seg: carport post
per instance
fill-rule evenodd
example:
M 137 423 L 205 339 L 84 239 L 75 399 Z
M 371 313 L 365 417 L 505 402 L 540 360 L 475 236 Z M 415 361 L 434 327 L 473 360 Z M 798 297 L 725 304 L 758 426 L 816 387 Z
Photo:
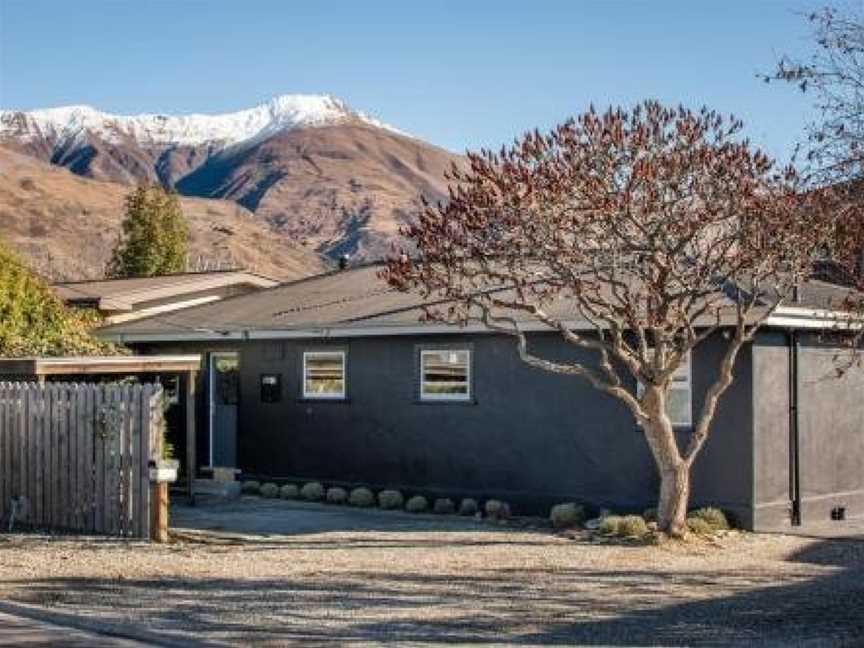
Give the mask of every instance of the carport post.
M 197 371 L 191 370 L 187 373 L 186 382 L 186 444 L 187 448 L 186 467 L 188 496 L 190 497 L 190 502 L 194 503 L 194 482 L 196 475 L 196 463 L 197 459 L 196 446 L 196 430 L 195 426 L 196 396 L 196 383 Z

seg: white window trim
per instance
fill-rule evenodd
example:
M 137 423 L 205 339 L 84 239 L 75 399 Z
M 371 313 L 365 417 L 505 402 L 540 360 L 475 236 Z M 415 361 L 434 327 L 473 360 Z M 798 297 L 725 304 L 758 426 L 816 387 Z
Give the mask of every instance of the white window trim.
M 420 350 L 420 400 L 428 402 L 465 402 L 472 400 L 472 351 L 468 348 L 429 348 Z M 467 353 L 466 378 L 467 389 L 465 394 L 454 394 L 426 393 L 425 369 L 424 360 L 427 355 L 437 355 L 443 352 L 449 352 L 463 353 Z
M 345 351 L 319 351 L 312 350 L 303 352 L 303 366 L 302 385 L 303 399 L 328 400 L 344 400 L 346 397 L 347 377 L 346 364 L 346 355 Z M 329 393 L 307 392 L 307 360 L 309 356 L 323 356 L 340 357 L 342 362 L 342 389 L 340 393 Z
M 686 388 L 687 398 L 687 420 L 672 420 L 673 427 L 692 427 L 693 423 L 692 386 L 692 354 L 689 350 L 682 361 L 686 364 L 683 368 L 686 370 L 686 383 L 684 381 L 677 383 L 679 390 Z M 637 381 L 637 398 L 641 398 L 644 388 L 641 382 Z M 670 390 L 675 389 L 674 374 L 673 375 L 673 381 Z

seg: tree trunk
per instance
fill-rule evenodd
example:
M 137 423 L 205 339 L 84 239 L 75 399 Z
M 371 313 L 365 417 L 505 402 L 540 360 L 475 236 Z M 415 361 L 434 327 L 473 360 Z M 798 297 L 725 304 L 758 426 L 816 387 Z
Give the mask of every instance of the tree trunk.
M 674 428 L 666 412 L 666 390 L 657 386 L 648 386 L 643 396 L 642 404 L 649 418 L 644 427 L 645 435 L 660 474 L 661 482 L 658 510 L 658 529 L 674 537 L 682 537 L 686 531 L 686 518 L 690 489 L 689 463 L 683 459 L 675 437 Z
M 686 524 L 686 519 L 690 488 L 690 481 L 689 466 L 682 460 L 672 465 L 662 467 L 660 472 L 661 480 L 660 495 L 658 509 L 658 528 L 673 537 L 683 537 L 687 529 Z

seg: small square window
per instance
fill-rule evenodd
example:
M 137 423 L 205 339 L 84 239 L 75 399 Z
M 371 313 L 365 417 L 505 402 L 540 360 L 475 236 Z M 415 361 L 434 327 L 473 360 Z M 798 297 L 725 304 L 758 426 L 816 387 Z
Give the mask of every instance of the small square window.
M 275 403 L 281 401 L 281 374 L 261 374 L 261 401 L 265 403 Z
M 345 353 L 341 351 L 317 351 L 315 352 L 303 352 L 303 397 L 313 399 L 345 399 Z
M 470 351 L 465 349 L 442 349 L 438 350 L 421 350 L 421 400 L 436 401 L 465 401 L 471 399 L 470 380 Z
M 692 391 L 691 368 L 691 353 L 687 352 L 672 377 L 666 404 L 667 414 L 675 426 L 688 427 L 692 425 Z M 643 387 L 641 383 L 637 383 L 637 396 L 641 398 Z

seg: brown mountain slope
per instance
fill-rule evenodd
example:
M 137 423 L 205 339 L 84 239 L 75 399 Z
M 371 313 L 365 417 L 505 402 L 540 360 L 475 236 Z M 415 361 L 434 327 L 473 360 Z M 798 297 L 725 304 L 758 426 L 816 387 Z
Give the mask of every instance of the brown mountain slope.
M 0 146 L 0 234 L 40 272 L 56 279 L 94 278 L 100 276 L 116 241 L 123 212 L 123 202 L 130 186 L 79 177 L 68 171 Z M 237 265 L 279 278 L 296 278 L 320 272 L 328 265 L 318 254 L 297 244 L 288 233 L 275 231 L 265 222 L 233 202 L 182 197 L 182 207 L 192 230 L 191 261 Z
M 406 135 L 359 113 L 333 97 L 286 95 L 249 110 L 221 115 L 157 115 L 115 116 L 83 105 L 32 112 L 0 111 L 0 144 L 93 179 L 131 184 L 158 182 L 188 196 L 234 200 L 281 232 L 332 258 L 347 253 L 359 259 L 383 258 L 398 239 L 399 226 L 416 215 L 420 195 L 434 201 L 446 198 L 445 171 L 454 163 L 463 164 L 463 157 Z
M 232 199 L 293 237 L 330 256 L 346 253 L 362 258 L 379 258 L 387 254 L 398 237 L 398 228 L 417 212 L 420 194 L 433 201 L 445 199 L 447 188 L 444 173 L 460 157 L 424 142 L 361 123 L 292 130 L 278 134 L 254 146 L 240 150 L 229 149 L 213 157 L 177 183 L 176 189 L 184 194 Z

